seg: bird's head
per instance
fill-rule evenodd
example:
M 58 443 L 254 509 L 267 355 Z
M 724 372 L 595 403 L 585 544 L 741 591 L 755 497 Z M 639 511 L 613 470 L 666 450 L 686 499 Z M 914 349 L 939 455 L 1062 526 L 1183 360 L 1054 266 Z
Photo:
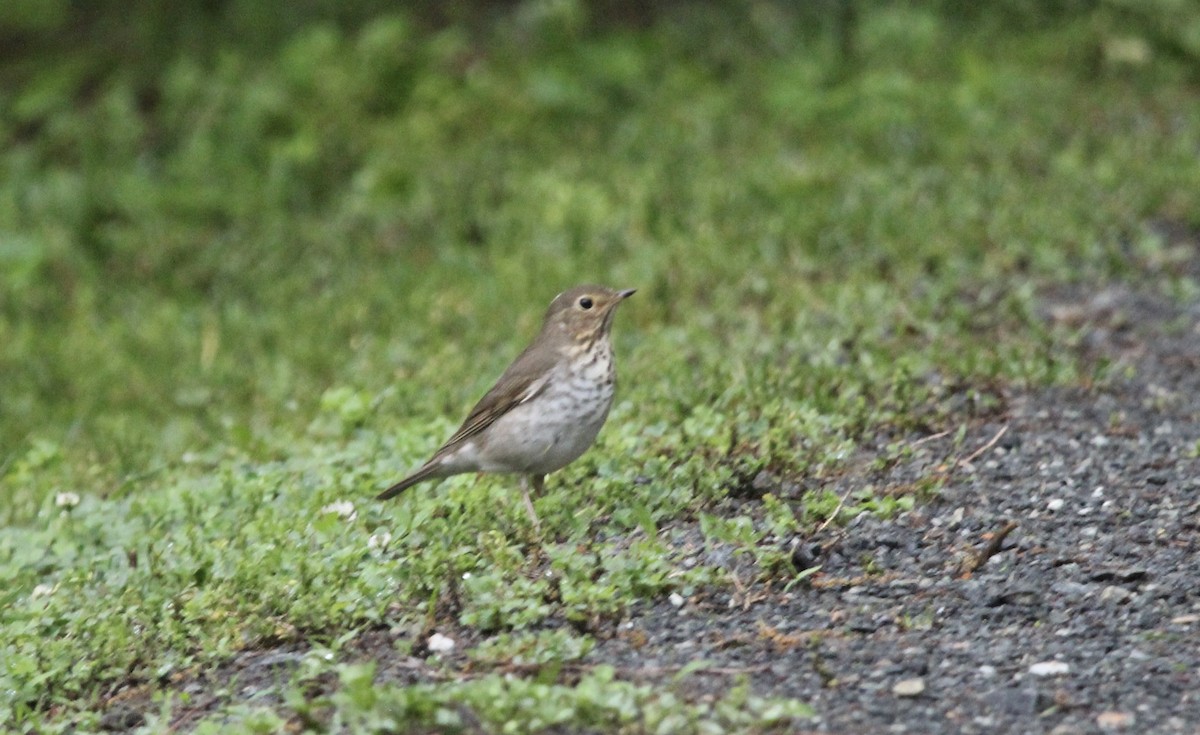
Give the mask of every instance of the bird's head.
M 635 288 L 618 291 L 601 285 L 581 285 L 560 293 L 551 303 L 544 318 L 543 333 L 552 330 L 556 333 L 564 333 L 577 341 L 587 341 L 606 334 L 610 330 L 616 307 L 624 300 L 635 293 Z

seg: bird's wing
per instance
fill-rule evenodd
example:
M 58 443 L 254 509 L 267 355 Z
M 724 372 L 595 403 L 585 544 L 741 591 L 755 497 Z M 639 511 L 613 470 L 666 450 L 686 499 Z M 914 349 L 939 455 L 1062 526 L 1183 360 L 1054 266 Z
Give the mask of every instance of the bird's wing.
M 552 352 L 544 350 L 534 351 L 527 349 L 510 366 L 493 387 L 474 407 L 463 423 L 437 454 L 441 453 L 482 432 L 514 408 L 533 399 L 544 391 L 550 381 L 556 357 Z

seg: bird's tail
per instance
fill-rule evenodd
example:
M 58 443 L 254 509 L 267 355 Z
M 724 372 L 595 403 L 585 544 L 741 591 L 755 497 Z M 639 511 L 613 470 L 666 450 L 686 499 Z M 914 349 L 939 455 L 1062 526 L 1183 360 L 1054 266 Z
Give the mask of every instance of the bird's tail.
M 386 500 L 392 498 L 414 485 L 426 480 L 443 476 L 438 471 L 442 468 L 435 464 L 426 464 L 415 472 L 409 476 L 388 488 L 377 496 L 377 500 Z

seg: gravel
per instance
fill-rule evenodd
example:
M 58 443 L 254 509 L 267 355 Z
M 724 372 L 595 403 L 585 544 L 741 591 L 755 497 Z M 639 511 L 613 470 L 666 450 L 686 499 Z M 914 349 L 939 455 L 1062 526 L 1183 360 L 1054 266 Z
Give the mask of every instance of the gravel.
M 888 521 L 865 515 L 821 538 L 794 541 L 803 562 L 816 557 L 822 571 L 787 591 L 780 584 L 748 604 L 720 598 L 678 609 L 666 600 L 639 608 L 613 639 L 602 641 L 588 658 L 635 670 L 651 657 L 664 667 L 703 657 L 724 671 L 742 669 L 750 676 L 757 694 L 796 697 L 813 704 L 818 717 L 805 726 L 816 732 L 987 733 L 1200 732 L 1200 458 L 1200 304 L 1185 305 L 1129 287 L 1112 287 L 1093 294 L 1063 291 L 1048 298 L 1047 318 L 1069 314 L 1085 358 L 1109 362 L 1114 379 L 1089 387 L 1010 391 L 1003 411 L 972 426 L 960 453 L 979 456 L 957 466 L 935 499 Z M 933 471 L 955 453 L 949 438 L 921 443 L 910 460 L 884 477 L 847 477 L 838 482 L 839 493 L 858 483 L 900 487 Z M 727 678 L 693 676 L 682 685 L 701 692 L 727 685 Z M 967 571 L 989 546 L 995 552 L 974 571 Z M 995 537 L 1012 526 L 997 548 Z

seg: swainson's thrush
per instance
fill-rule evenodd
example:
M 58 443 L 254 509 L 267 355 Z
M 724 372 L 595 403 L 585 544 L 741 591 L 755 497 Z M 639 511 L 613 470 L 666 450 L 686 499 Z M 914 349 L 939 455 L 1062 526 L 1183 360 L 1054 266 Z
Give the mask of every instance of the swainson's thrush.
M 410 475 L 377 496 L 386 500 L 422 481 L 471 472 L 520 473 L 525 506 L 534 524 L 539 526 L 525 479 L 531 479 L 535 491 L 541 492 L 546 474 L 556 471 L 578 458 L 591 446 L 606 419 L 614 396 L 616 378 L 610 334 L 616 306 L 634 293 L 633 289 L 618 291 L 599 285 L 582 285 L 559 294 L 548 307 L 540 333 L 475 406 L 461 426 L 430 459 Z

